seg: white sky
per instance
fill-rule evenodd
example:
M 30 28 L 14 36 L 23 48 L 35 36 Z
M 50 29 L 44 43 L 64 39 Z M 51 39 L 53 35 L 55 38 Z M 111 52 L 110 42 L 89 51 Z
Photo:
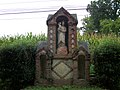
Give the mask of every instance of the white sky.
M 32 13 L 16 14 L 7 14 L 1 15 L 4 13 L 12 13 L 25 12 L 38 11 L 42 11 L 57 10 L 61 8 L 59 7 L 64 7 L 67 11 L 67 9 L 71 9 L 86 8 L 86 7 L 90 2 L 92 0 L 0 0 L 0 36 L 6 35 L 10 35 L 25 34 L 28 32 L 32 32 L 34 34 L 38 34 L 45 33 L 47 36 L 47 27 L 46 22 L 48 14 L 53 14 L 57 11 L 47 12 Z M 83 10 L 68 10 L 69 13 L 73 14 L 77 14 L 78 20 L 78 27 L 80 27 L 82 26 L 81 19 L 88 15 L 88 14 L 85 9 Z

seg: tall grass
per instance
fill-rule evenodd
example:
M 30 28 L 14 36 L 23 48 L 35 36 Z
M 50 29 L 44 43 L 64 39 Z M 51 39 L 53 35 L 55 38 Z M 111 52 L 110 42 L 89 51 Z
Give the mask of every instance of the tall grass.
M 84 41 L 88 43 L 89 48 L 91 56 L 91 60 L 94 60 L 92 59 L 94 54 L 94 50 L 101 42 L 101 41 L 106 39 L 107 41 L 108 39 L 117 40 L 119 43 L 120 41 L 120 37 L 115 35 L 116 34 L 111 34 L 107 35 L 101 34 L 102 35 L 98 34 L 100 35 L 95 34 L 89 35 L 91 34 L 84 34 L 82 37 L 78 32 L 77 37 L 78 41 Z
M 24 43 L 34 45 L 39 41 L 43 41 L 47 39 L 48 38 L 44 35 L 46 34 L 43 34 L 39 35 L 41 34 L 37 35 L 32 35 L 32 33 L 27 33 L 27 35 L 21 35 L 23 34 L 19 35 L 19 34 L 14 36 L 10 36 L 10 35 L 0 37 L 0 48 L 8 47 L 12 45 L 15 46 L 13 45 L 18 45 L 22 43 Z
M 36 86 L 34 87 L 30 87 L 23 89 L 26 90 L 103 90 L 103 89 L 96 87 L 88 87 L 90 86 L 86 87 L 81 87 L 73 86 L 69 86 L 55 87 L 46 87 Z
M 10 35 L 0 37 L 0 48 L 7 47 L 10 45 L 15 45 L 20 43 L 24 43 L 28 44 L 29 43 L 33 45 L 37 43 L 38 41 L 42 41 L 47 40 L 47 36 L 46 38 L 45 34 L 36 35 L 32 35 L 32 33 L 27 33 L 27 35 L 19 35 L 19 34 L 14 36 L 10 36 Z M 96 47 L 102 42 L 100 41 L 107 38 L 110 39 L 117 39 L 119 43 L 120 41 L 120 37 L 118 37 L 114 34 L 112 34 L 106 35 L 108 36 L 101 34 L 103 35 L 99 35 L 93 34 L 95 35 L 84 34 L 82 37 L 78 32 L 77 36 L 77 40 L 79 41 L 83 41 L 87 42 L 90 50 L 90 52 L 93 56 L 93 52 L 95 48 Z

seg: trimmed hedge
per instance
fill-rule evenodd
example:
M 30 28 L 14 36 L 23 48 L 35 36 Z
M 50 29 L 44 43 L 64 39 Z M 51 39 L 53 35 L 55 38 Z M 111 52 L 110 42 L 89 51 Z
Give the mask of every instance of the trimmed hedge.
M 98 46 L 94 51 L 94 57 L 95 69 L 96 75 L 98 82 L 99 85 L 104 87 L 105 88 L 112 90 L 120 90 L 120 41 L 119 43 L 117 39 L 104 39 Z
M 35 47 L 38 41 L 41 41 L 46 39 L 47 38 L 43 35 L 37 36 L 33 36 L 32 34 L 28 34 L 27 36 L 22 35 L 22 36 L 6 38 L 6 37 L 3 39 L 1 39 L 0 48 L 0 90 L 20 90 L 21 88 L 25 88 L 27 86 L 32 85 L 34 84 L 35 74 L 35 53 L 36 47 Z
M 33 46 L 29 46 L 28 44 L 28 46 L 24 44 L 21 45 L 8 47 L 7 49 L 7 47 L 0 50 L 0 77 L 1 81 L 0 83 L 3 83 L 0 85 L 1 89 L 6 90 L 6 89 L 11 90 L 9 89 L 14 90 L 12 89 L 19 90 L 21 88 L 22 88 L 30 84 L 31 83 L 32 85 L 34 81 L 35 65 L 34 53 L 35 54 L 33 51 L 34 51 L 34 47 Z

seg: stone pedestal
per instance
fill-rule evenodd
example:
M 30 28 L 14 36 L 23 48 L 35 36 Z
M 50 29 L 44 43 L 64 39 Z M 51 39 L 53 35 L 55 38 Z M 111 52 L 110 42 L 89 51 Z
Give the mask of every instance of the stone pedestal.
M 54 85 L 61 85 L 72 84 L 73 72 L 73 60 L 71 59 L 54 59 L 53 62 L 52 69 L 53 67 L 52 73 Z
M 57 54 L 60 55 L 67 55 L 68 54 L 67 47 L 65 46 L 63 47 L 59 47 L 57 50 Z

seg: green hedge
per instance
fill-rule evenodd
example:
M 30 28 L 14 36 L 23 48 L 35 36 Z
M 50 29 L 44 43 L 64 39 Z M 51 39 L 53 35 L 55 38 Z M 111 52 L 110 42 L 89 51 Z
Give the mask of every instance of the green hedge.
M 41 41 L 46 39 L 46 37 L 44 35 L 34 36 L 31 34 L 26 35 L 28 36 L 21 35 L 23 36 L 9 37 L 5 37 L 0 39 L 0 90 L 18 90 L 27 86 L 32 85 L 34 84 L 35 74 L 35 53 L 36 47 L 35 47 L 38 41 Z
M 33 53 L 34 49 L 34 48 L 30 46 L 25 46 L 23 43 L 21 46 L 17 46 L 5 48 L 0 51 L 0 73 L 1 83 L 4 85 L 1 85 L 2 90 L 4 88 L 13 89 L 11 88 L 17 89 L 22 88 L 28 84 L 29 86 L 29 83 L 33 83 L 34 79 L 35 66 L 33 65 L 35 65 L 34 52 Z
M 112 90 L 120 90 L 120 42 L 117 41 L 119 40 L 112 38 L 114 39 L 105 39 L 102 41 L 100 43 L 96 48 L 94 52 L 94 57 L 95 69 L 96 75 L 99 85 Z

